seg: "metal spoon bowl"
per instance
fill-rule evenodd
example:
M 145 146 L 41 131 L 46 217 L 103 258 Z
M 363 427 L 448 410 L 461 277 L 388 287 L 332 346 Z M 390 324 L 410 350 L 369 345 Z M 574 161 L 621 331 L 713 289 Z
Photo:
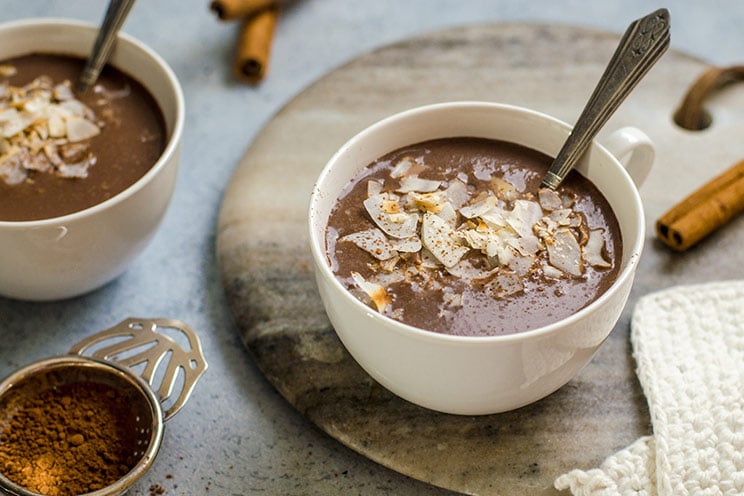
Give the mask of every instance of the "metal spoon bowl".
M 84 93 L 92 86 L 98 78 L 102 69 L 107 61 L 115 44 L 118 33 L 126 18 L 135 0 L 111 0 L 109 4 L 101 26 L 97 35 L 92 51 L 78 80 L 75 88 L 78 93 Z

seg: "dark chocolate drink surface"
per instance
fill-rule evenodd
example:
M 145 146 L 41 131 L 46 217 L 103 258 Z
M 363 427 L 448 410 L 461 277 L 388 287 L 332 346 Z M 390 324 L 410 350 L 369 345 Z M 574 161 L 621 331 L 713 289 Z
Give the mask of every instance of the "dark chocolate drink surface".
M 135 78 L 109 65 L 105 67 L 95 86 L 84 94 L 74 93 L 73 86 L 83 68 L 84 60 L 75 57 L 46 54 L 31 54 L 0 62 L 0 221 L 29 221 L 56 217 L 83 210 L 107 200 L 129 187 L 150 170 L 164 151 L 167 139 L 163 116 L 153 97 Z
M 345 187 L 330 215 L 326 234 L 327 258 L 336 277 L 355 296 L 384 315 L 421 329 L 455 335 L 481 336 L 511 334 L 539 328 L 572 315 L 599 297 L 617 278 L 622 257 L 622 242 L 619 224 L 606 199 L 590 181 L 574 170 L 556 192 L 538 187 L 552 159 L 541 153 L 514 143 L 470 137 L 455 137 L 428 141 L 401 148 L 374 161 Z

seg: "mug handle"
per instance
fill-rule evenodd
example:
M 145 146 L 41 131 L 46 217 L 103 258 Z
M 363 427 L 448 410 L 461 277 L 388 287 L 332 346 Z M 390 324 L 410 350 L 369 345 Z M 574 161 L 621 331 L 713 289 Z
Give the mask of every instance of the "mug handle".
M 645 133 L 637 128 L 629 126 L 618 129 L 609 135 L 607 139 L 602 142 L 603 146 L 614 156 L 618 159 L 625 168 L 638 189 L 643 183 L 646 179 L 652 167 L 655 157 L 655 149 L 653 143 Z

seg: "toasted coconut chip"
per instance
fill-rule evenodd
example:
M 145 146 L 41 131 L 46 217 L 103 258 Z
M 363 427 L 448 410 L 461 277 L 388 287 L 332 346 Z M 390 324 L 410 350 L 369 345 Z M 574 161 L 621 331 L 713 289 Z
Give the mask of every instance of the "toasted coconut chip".
M 401 260 L 400 256 L 396 256 L 389 259 L 380 261 L 379 264 L 380 269 L 388 273 L 393 272 L 397 264 Z
M 26 100 L 23 105 L 23 110 L 27 112 L 36 116 L 41 117 L 41 115 L 50 104 L 50 98 L 44 98 L 43 95 L 38 95 L 33 97 Z
M 71 88 L 71 84 L 68 82 L 67 82 L 56 85 L 53 90 L 53 95 L 56 100 L 61 101 L 70 100 L 74 99 L 74 95 Z
M 0 65 L 0 77 L 11 77 L 17 74 L 17 70 L 14 66 L 7 64 L 4 64 Z
M 18 152 L 12 155 L 4 155 L 0 157 L 0 176 L 8 185 L 14 185 L 22 183 L 27 177 L 27 173 L 22 161 Z
M 513 249 L 509 247 L 508 241 L 517 239 L 514 233 L 509 229 L 497 229 L 487 228 L 484 230 L 479 228 L 472 230 L 462 231 L 461 235 L 470 247 L 479 251 L 491 259 L 495 258 L 499 265 L 507 264 L 513 255 Z
M 529 273 L 533 266 L 536 258 L 530 256 L 526 256 L 519 254 L 515 254 L 506 266 L 513 271 L 521 276 Z
M 497 177 L 493 177 L 490 181 L 491 188 L 494 193 L 497 197 L 507 201 L 511 201 L 516 200 L 519 196 L 519 192 L 516 187 L 512 184 L 501 178 Z
M 60 156 L 58 148 L 54 143 L 49 142 L 44 145 L 43 149 L 44 155 L 48 158 L 49 162 L 55 166 L 55 167 L 59 167 L 65 163 Z
M 486 284 L 486 288 L 497 298 L 502 298 L 519 292 L 524 290 L 522 278 L 519 274 L 511 272 L 500 270 L 494 278 Z
M 498 206 L 498 199 L 490 194 L 481 199 L 476 199 L 476 201 L 470 205 L 460 208 L 460 214 L 469 219 L 472 219 L 480 216 L 492 208 Z
M 73 164 L 68 164 L 64 163 L 58 167 L 58 171 L 59 175 L 63 177 L 70 178 L 86 178 L 88 174 L 88 169 L 91 164 L 87 160 L 79 163 Z
M 67 139 L 71 142 L 77 142 L 92 138 L 100 133 L 99 127 L 85 118 L 73 116 L 67 119 L 66 123 L 67 125 Z
M 501 242 L 494 242 L 489 244 L 487 254 L 491 257 L 496 257 L 497 261 L 500 266 L 508 267 L 512 262 L 513 259 L 519 255 L 517 250 L 505 243 Z
M 444 191 L 437 191 L 425 193 L 414 192 L 407 193 L 406 198 L 406 203 L 411 206 L 422 211 L 427 211 L 439 214 L 442 209 L 447 202 L 447 198 Z
M 454 293 L 447 291 L 443 291 L 443 304 L 447 307 L 461 307 L 463 303 L 462 294 L 458 293 Z
M 559 226 L 567 226 L 571 224 L 572 210 L 567 208 L 560 208 L 553 211 L 546 217 Z
M 405 277 L 409 279 L 416 276 L 421 275 L 427 276 L 428 272 L 426 271 L 421 271 L 420 269 L 420 265 L 415 265 L 413 266 L 408 266 L 404 269 L 405 273 Z
M 534 227 L 534 231 L 537 236 L 541 239 L 552 236 L 552 233 L 560 226 L 556 223 L 547 216 L 544 216 Z
M 561 279 L 564 275 L 563 271 L 560 270 L 547 263 L 544 263 L 541 268 L 545 276 L 555 279 Z
M 495 206 L 490 208 L 484 212 L 479 216 L 482 221 L 486 223 L 489 227 L 497 229 L 505 227 L 509 225 L 507 221 L 509 214 L 503 209 L 497 206 Z
M 489 237 L 488 232 L 483 232 L 476 229 L 466 229 L 468 230 L 456 231 L 456 233 L 472 248 L 484 252 L 485 252 L 489 242 Z
M 389 240 L 390 245 L 398 252 L 411 253 L 415 253 L 421 250 L 422 246 L 421 240 L 416 236 L 404 239 L 395 239 Z
M 509 225 L 522 237 L 528 237 L 533 236 L 533 226 L 539 222 L 544 215 L 540 206 L 537 202 L 526 200 L 515 200 L 513 209 L 508 214 L 506 220 Z
M 376 228 L 366 230 L 349 234 L 339 239 L 341 242 L 346 241 L 351 242 L 374 257 L 379 260 L 387 260 L 397 255 L 397 251 L 390 242 L 381 230 Z
M 578 212 L 573 212 L 569 217 L 568 225 L 571 227 L 577 227 L 581 229 L 588 228 L 582 213 Z
M 581 256 L 581 251 L 578 242 L 572 232 L 567 228 L 560 228 L 554 234 L 552 239 L 547 239 L 546 242 L 550 264 L 566 273 L 576 276 L 582 275 L 583 267 Z
M 447 272 L 454 276 L 462 279 L 471 281 L 478 280 L 485 280 L 490 278 L 495 274 L 498 269 L 492 269 L 476 268 L 469 260 L 460 260 L 458 263 L 451 267 L 446 268 Z
M 448 201 L 456 209 L 460 208 L 468 202 L 470 198 L 470 194 L 467 188 L 467 184 L 460 180 L 457 179 L 450 182 L 447 188 L 444 190 Z
M 67 162 L 75 162 L 80 161 L 90 156 L 89 147 L 83 143 L 68 143 L 59 146 L 58 148 L 60 156 Z
M 541 247 L 538 238 L 533 235 L 525 237 L 509 237 L 504 240 L 510 246 L 517 250 L 521 255 L 529 257 L 535 256 Z
M 81 102 L 77 100 L 69 100 L 61 102 L 58 106 L 69 116 L 75 116 L 84 118 L 89 110 L 87 106 Z
M 550 211 L 557 210 L 563 208 L 563 204 L 561 200 L 560 195 L 555 191 L 548 188 L 540 188 L 538 195 L 539 202 L 541 206 L 544 210 Z
M 420 267 L 426 269 L 437 269 L 441 267 L 441 263 L 439 261 L 426 247 L 422 247 L 421 253 L 421 260 Z
M 454 229 L 457 225 L 459 218 L 459 216 L 451 204 L 448 202 L 442 206 L 441 210 L 437 214 L 440 218 L 444 220 L 450 227 Z
M 26 150 L 20 151 L 20 160 L 26 170 L 29 171 L 33 170 L 43 172 L 48 172 L 54 169 L 54 166 L 48 158 L 45 153 L 38 153 L 34 155 L 29 154 Z
M 469 248 L 460 244 L 457 236 L 454 230 L 442 219 L 436 215 L 427 212 L 424 215 L 421 233 L 422 244 L 446 267 L 450 267 L 454 265 L 468 252 Z
M 22 132 L 26 128 L 27 124 L 20 113 L 14 108 L 9 108 L 0 111 L 0 133 L 3 137 L 8 138 L 12 137 L 17 134 Z
M 375 196 L 382 193 L 383 184 L 381 182 L 373 180 L 367 181 L 367 196 L 370 197 Z
M 394 178 L 398 178 L 402 177 L 407 174 L 410 169 L 415 165 L 414 159 L 408 156 L 406 156 L 398 160 L 390 173 L 390 177 Z
M 590 230 L 588 240 L 583 249 L 584 258 L 588 264 L 597 267 L 611 267 L 611 263 L 605 260 L 603 256 L 605 241 L 603 233 L 603 229 Z
M 385 193 L 365 199 L 363 203 L 367 211 L 376 225 L 390 236 L 401 239 L 410 238 L 416 234 L 418 223 L 418 215 L 414 213 L 410 214 L 406 213 L 390 213 L 390 201 Z
M 431 180 L 420 178 L 416 175 L 407 175 L 402 178 L 400 182 L 400 187 L 395 190 L 402 193 L 415 192 L 419 192 L 424 193 L 436 191 L 441 185 L 441 181 L 435 180 Z
M 383 312 L 390 303 L 391 299 L 383 286 L 367 281 L 358 272 L 352 272 L 351 274 L 354 281 L 358 287 L 368 295 L 379 312 Z
M 35 79 L 22 88 L 27 92 L 30 92 L 36 90 L 50 89 L 52 86 L 52 81 L 50 77 L 45 75 L 42 75 Z
M 392 198 L 388 197 L 388 198 L 382 201 L 381 207 L 384 212 L 391 215 L 401 213 L 401 207 L 399 202 L 397 198 Z
M 60 138 L 64 137 L 67 133 L 67 126 L 65 120 L 59 112 L 50 112 L 49 117 L 47 124 L 48 135 L 54 138 Z

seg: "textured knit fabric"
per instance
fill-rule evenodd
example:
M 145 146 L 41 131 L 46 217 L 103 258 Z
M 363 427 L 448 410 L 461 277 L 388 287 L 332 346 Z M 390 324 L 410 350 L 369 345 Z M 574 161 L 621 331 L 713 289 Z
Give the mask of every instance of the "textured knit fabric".
M 577 496 L 635 496 L 681 496 L 744 495 L 744 280 L 677 287 L 646 296 L 640 300 L 634 310 L 631 326 L 631 340 L 639 379 L 648 402 L 653 426 L 653 437 L 641 438 L 627 448 L 607 458 L 599 468 L 586 471 L 574 470 L 555 479 L 555 488 L 569 489 Z

